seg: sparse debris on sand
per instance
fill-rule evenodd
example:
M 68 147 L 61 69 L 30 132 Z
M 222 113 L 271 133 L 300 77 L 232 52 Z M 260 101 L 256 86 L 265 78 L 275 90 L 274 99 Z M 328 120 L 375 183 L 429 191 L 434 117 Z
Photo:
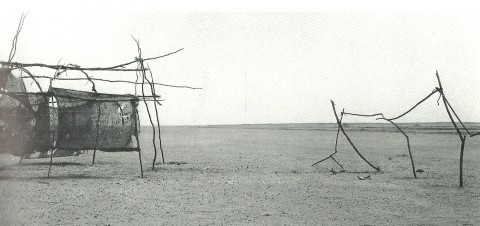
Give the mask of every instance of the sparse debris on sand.
M 331 172 L 333 175 L 346 172 L 344 169 L 342 169 L 338 171 L 337 171 L 332 168 L 331 171 Z
M 371 179 L 371 176 L 369 175 L 364 177 L 361 176 L 357 176 L 359 180 L 366 180 L 369 179 L 367 180 Z

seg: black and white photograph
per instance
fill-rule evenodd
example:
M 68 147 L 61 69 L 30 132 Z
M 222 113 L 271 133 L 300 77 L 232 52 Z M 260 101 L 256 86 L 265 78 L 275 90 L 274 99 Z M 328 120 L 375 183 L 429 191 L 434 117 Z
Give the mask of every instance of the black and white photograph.
M 2 2 L 0 42 L 0 225 L 371 225 L 480 225 L 480 7 L 468 1 L 387 2 L 374 0 L 362 2 L 290 1 L 269 2 L 251 1 L 231 3 L 216 0 L 167 2 L 150 0 L 94 2 L 32 1 Z

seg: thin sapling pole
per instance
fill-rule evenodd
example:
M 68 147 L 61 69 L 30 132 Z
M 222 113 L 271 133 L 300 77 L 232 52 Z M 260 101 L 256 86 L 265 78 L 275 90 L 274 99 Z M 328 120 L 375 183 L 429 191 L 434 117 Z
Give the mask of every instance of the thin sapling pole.
M 162 160 L 162 164 L 165 164 L 164 152 L 163 151 L 161 139 L 161 134 L 160 119 L 157 107 L 157 102 L 160 106 L 160 104 L 156 99 L 156 92 L 154 84 L 154 79 L 153 75 L 151 71 L 149 71 L 149 72 L 151 79 L 149 82 L 151 89 L 152 95 L 155 101 L 154 103 L 154 107 L 156 115 L 158 132 L 159 146 L 161 154 Z M 155 161 L 156 160 L 154 160 L 152 169 L 153 167 L 154 169 Z
M 408 150 L 411 162 L 413 174 L 415 179 L 417 179 L 417 177 L 414 162 L 411 150 L 411 148 L 408 135 L 395 123 L 391 120 L 383 118 L 379 118 L 385 120 L 391 123 L 392 124 L 405 136 L 407 143 Z
M 465 140 L 466 136 L 463 136 L 462 132 L 460 131 L 453 118 L 445 95 L 444 92 L 438 72 L 437 70 L 436 72 L 436 76 L 438 81 L 439 87 L 439 91 L 441 95 L 447 113 L 451 122 L 456 130 L 461 142 L 460 159 L 459 169 L 460 171 L 460 179 L 459 177 L 460 188 L 464 187 L 463 186 L 463 159 Z

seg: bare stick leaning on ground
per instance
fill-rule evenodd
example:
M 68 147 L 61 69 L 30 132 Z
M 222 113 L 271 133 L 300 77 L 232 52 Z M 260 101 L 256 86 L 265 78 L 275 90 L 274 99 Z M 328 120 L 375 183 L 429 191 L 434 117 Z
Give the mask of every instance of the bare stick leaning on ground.
M 337 124 L 340 129 L 349 142 L 352 147 L 359 156 L 371 167 L 377 171 L 380 171 L 380 168 L 375 166 L 371 163 L 361 154 L 345 131 L 338 117 L 336 110 L 334 101 L 332 100 L 331 102 L 333 110 Z

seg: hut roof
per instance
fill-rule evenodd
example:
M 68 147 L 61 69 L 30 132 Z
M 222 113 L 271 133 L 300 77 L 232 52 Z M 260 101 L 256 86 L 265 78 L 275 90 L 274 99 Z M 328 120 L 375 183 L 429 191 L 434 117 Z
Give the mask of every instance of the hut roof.
M 58 88 L 51 88 L 52 93 L 56 96 L 58 97 L 62 97 L 73 98 L 81 100 L 102 101 L 121 101 L 134 100 L 138 101 L 140 99 L 136 96 L 132 95 L 108 94 L 102 93 L 95 93 L 75 90 Z

